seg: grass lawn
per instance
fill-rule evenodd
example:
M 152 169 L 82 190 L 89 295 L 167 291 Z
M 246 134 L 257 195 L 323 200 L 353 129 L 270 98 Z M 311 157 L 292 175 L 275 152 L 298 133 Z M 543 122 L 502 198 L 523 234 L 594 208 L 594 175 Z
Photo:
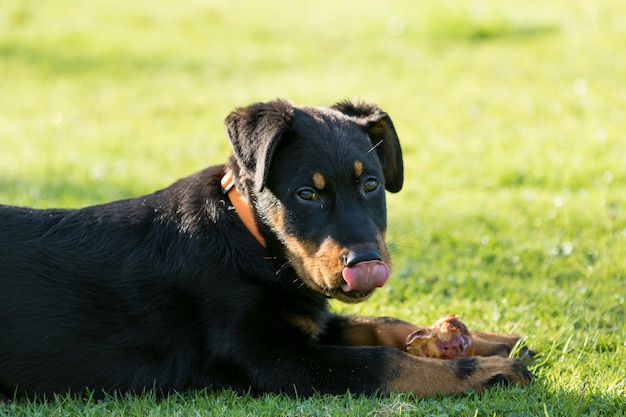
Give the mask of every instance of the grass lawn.
M 406 182 L 402 193 L 388 196 L 391 245 L 395 266 L 390 283 L 363 305 L 332 304 L 336 311 L 368 315 L 390 315 L 425 325 L 445 314 L 457 312 L 470 328 L 516 333 L 527 336 L 526 343 L 541 354 L 531 367 L 537 377 L 529 388 L 495 389 L 479 396 L 417 399 L 405 394 L 381 399 L 346 396 L 294 399 L 281 396 L 247 397 L 225 392 L 183 393 L 159 400 L 149 393 L 135 397 L 112 397 L 100 401 L 59 397 L 41 403 L 22 400 L 0 405 L 0 416 L 186 416 L 190 415 L 345 416 L 429 415 L 440 416 L 623 416 L 626 412 L 626 60 L 626 10 L 621 0 L 576 1 L 450 0 L 436 2 L 363 0 L 301 2 L 198 0 L 171 2 L 106 0 L 0 1 L 0 203 L 44 207 L 77 207 L 151 192 L 206 166 L 223 162 L 230 151 L 222 121 L 234 107 L 283 96 L 298 104 L 326 105 L 354 96 L 378 103 L 393 118 L 405 152 Z

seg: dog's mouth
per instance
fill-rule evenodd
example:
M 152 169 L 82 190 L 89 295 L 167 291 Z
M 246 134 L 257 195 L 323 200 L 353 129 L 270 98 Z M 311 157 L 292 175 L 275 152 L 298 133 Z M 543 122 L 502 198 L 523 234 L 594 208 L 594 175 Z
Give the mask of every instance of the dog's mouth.
M 342 272 L 343 282 L 340 288 L 336 288 L 332 290 L 330 295 L 334 298 L 347 302 L 356 302 L 361 301 L 367 298 L 373 293 L 375 289 L 384 286 L 388 279 L 390 272 L 389 268 L 384 262 L 376 260 L 360 262 L 349 267 L 345 267 Z
M 372 244 L 364 247 L 357 247 L 350 250 L 329 238 L 320 245 L 304 245 L 296 239 L 286 239 L 286 257 L 302 283 L 317 292 L 348 303 L 354 303 L 362 301 L 369 297 L 376 289 L 385 285 L 390 275 L 390 269 L 388 265 L 389 256 L 384 246 L 371 248 Z
M 372 289 L 368 291 L 357 291 L 345 292 L 340 289 L 334 289 L 328 293 L 328 296 L 346 303 L 357 303 L 365 300 L 371 296 L 375 289 Z

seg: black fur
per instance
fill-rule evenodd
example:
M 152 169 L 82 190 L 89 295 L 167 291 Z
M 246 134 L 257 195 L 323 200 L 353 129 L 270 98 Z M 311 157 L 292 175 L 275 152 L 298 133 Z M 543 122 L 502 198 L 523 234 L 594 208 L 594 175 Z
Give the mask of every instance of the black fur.
M 473 357 L 465 358 L 457 360 L 456 365 L 456 376 L 461 380 L 466 379 L 474 374 L 478 368 L 477 360 Z
M 325 330 L 340 328 L 337 323 L 348 319 L 328 313 L 326 297 L 340 295 L 353 302 L 368 297 L 369 293 L 344 295 L 335 284 L 325 286 L 305 278 L 292 266 L 297 261 L 285 248 L 285 235 L 314 246 L 330 239 L 340 247 L 384 257 L 384 251 L 375 246 L 376 237 L 386 229 L 384 189 L 363 194 L 361 178 L 353 178 L 353 159 L 362 160 L 367 178 L 373 177 L 391 191 L 398 191 L 402 184 L 402 155 L 391 119 L 376 106 L 345 102 L 330 108 L 299 108 L 281 100 L 238 109 L 226 121 L 235 154 L 227 165 L 211 167 L 146 196 L 74 210 L 42 210 L 0 205 L 0 391 L 8 395 L 117 391 L 137 392 L 153 387 L 162 392 L 210 387 L 254 392 L 322 393 L 374 393 L 384 385 L 381 357 L 392 347 L 342 347 L 342 336 Z M 269 244 L 265 250 L 243 225 L 218 185 L 227 168 L 233 170 L 239 191 L 251 202 L 260 229 Z M 322 172 L 329 182 L 317 205 L 298 199 L 298 187 L 309 186 L 311 170 Z M 280 211 L 285 216 L 282 224 L 268 214 Z
M 496 374 L 488 381 L 486 385 L 488 388 L 492 388 L 496 386 L 506 386 L 510 384 L 510 382 L 506 376 L 502 374 Z

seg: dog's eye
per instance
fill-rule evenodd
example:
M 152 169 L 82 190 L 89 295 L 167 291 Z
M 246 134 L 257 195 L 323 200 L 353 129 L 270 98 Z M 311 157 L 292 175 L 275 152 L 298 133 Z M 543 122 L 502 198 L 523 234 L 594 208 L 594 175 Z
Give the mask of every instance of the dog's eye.
M 377 180 L 373 178 L 370 178 L 364 182 L 363 187 L 364 192 L 368 193 L 373 191 L 377 189 L 379 184 Z
M 318 197 L 317 193 L 310 189 L 302 189 L 298 191 L 298 195 L 301 199 L 309 201 L 318 201 Z

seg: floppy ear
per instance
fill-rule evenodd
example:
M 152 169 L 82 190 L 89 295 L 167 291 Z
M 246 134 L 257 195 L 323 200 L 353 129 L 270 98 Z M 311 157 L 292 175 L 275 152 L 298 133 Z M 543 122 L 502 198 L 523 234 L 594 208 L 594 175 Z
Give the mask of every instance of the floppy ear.
M 398 192 L 402 188 L 403 182 L 403 165 L 402 152 L 398 137 L 390 117 L 376 105 L 353 100 L 347 100 L 335 104 L 332 108 L 341 112 L 355 119 L 365 127 L 383 168 L 383 172 L 385 179 L 385 188 L 391 192 Z
M 253 104 L 249 106 L 236 109 L 226 119 L 226 127 L 233 149 L 233 153 L 240 165 L 254 178 L 255 187 L 259 192 L 264 188 L 267 178 L 267 173 L 273 153 L 283 136 L 288 130 L 293 119 L 293 105 L 285 100 L 276 100 L 270 102 Z

